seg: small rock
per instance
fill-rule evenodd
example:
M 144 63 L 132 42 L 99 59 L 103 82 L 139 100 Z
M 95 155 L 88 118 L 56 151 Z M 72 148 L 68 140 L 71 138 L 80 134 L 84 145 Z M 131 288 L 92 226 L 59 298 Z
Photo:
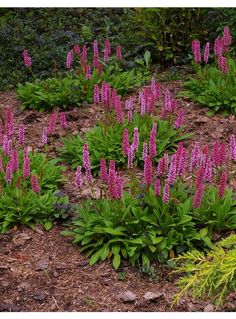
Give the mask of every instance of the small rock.
M 86 260 L 81 260 L 83 261 L 79 261 L 77 265 L 80 267 L 84 267 L 88 265 L 86 264 L 88 264 Z
M 129 303 L 130 302 L 132 302 L 136 300 L 137 299 L 136 295 L 132 292 L 128 290 L 126 291 L 125 292 L 120 294 L 118 297 L 121 301 Z
M 10 286 L 10 282 L 6 280 L 1 280 L 0 283 L 0 288 L 6 289 L 7 288 Z
M 34 299 L 40 301 L 44 301 L 45 300 L 47 296 L 45 292 L 40 290 L 38 290 L 34 295 Z
M 164 295 L 162 293 L 158 293 L 150 292 L 149 291 L 145 293 L 144 298 L 146 301 L 155 301 Z
M 214 306 L 212 304 L 208 304 L 208 305 L 204 307 L 204 312 L 213 312 L 214 310 Z
M 41 260 L 40 260 L 36 263 L 35 268 L 37 271 L 44 270 L 48 268 L 49 260 L 50 259 L 46 258 Z
M 17 305 L 13 304 L 5 303 L 4 304 L 0 304 L 0 311 L 4 311 L 15 312 L 19 312 L 20 310 L 20 309 Z

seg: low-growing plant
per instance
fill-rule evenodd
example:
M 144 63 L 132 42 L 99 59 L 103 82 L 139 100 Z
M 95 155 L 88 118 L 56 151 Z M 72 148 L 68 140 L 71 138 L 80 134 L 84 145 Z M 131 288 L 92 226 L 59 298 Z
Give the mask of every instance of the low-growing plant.
M 57 165 L 59 159 L 48 159 L 45 154 L 36 152 L 35 150 L 26 146 L 24 128 L 22 124 L 19 129 L 18 138 L 14 132 L 14 124 L 12 111 L 7 110 L 7 115 L 5 123 L 4 134 L 1 136 L 2 140 L 2 147 L 0 150 L 0 232 L 4 232 L 15 224 L 23 224 L 32 227 L 37 223 L 43 223 L 46 229 L 51 229 L 53 220 L 61 217 L 65 218 L 70 207 L 67 197 L 60 193 L 59 186 L 65 179 L 62 174 L 64 170 L 64 167 Z
M 156 168 L 152 157 L 148 152 L 144 157 L 143 177 L 137 177 L 130 166 L 130 180 L 125 186 L 129 192 L 123 192 L 123 180 L 120 173 L 116 169 L 114 160 L 110 160 L 108 169 L 104 157 L 101 161 L 100 174 L 101 181 L 100 199 L 88 200 L 78 205 L 78 217 L 72 222 L 73 226 L 72 231 L 65 231 L 64 235 L 74 235 L 74 242 L 82 246 L 81 250 L 86 251 L 92 265 L 98 261 L 113 258 L 113 265 L 117 270 L 123 258 L 133 265 L 140 264 L 145 268 L 150 267 L 151 262 L 155 260 L 162 262 L 182 252 L 195 248 L 208 249 L 213 247 L 211 240 L 214 233 L 236 229 L 236 202 L 232 190 L 226 189 L 228 176 L 221 166 L 226 162 L 227 155 L 232 160 L 236 160 L 236 138 L 232 136 L 230 142 L 230 148 L 229 153 L 224 144 L 215 143 L 213 148 L 212 157 L 208 147 L 203 148 L 196 142 L 188 160 L 186 148 L 180 142 L 175 154 L 170 157 L 166 154 L 160 159 Z M 92 196 L 94 196 L 90 157 L 88 146 L 86 143 L 83 148 L 83 165 L 87 182 L 91 186 Z M 76 173 L 76 182 L 79 190 L 83 190 L 82 173 L 82 167 L 78 166 Z M 185 182 L 187 175 L 190 175 L 187 183 Z
M 235 75 L 236 69 L 236 62 L 229 57 L 230 45 L 232 40 L 229 29 L 225 27 L 222 38 L 215 39 L 214 46 L 214 59 L 213 64 L 207 64 L 213 56 L 210 53 L 210 41 L 205 46 L 204 53 L 202 58 L 200 47 L 200 43 L 197 39 L 193 41 L 193 51 L 195 63 L 196 76 L 192 77 L 184 83 L 185 90 L 178 95 L 186 97 L 194 101 L 207 106 L 213 110 L 213 112 L 217 112 L 221 111 L 230 112 L 236 115 L 236 79 Z M 202 60 L 204 61 L 204 66 L 201 66 Z
M 205 255 L 204 253 L 197 250 L 190 251 L 177 258 L 176 261 L 179 265 L 177 269 L 173 272 L 184 274 L 176 283 L 180 291 L 175 295 L 174 302 L 175 303 L 179 302 L 180 298 L 190 293 L 195 298 L 210 297 L 215 302 L 217 307 L 222 306 L 228 293 L 235 290 L 236 280 L 236 235 L 234 234 L 222 240 L 217 243 L 210 252 Z

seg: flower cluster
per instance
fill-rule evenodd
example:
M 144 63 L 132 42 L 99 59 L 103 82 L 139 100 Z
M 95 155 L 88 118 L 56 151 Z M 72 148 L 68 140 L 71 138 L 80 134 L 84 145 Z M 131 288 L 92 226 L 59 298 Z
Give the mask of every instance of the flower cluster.
M 26 68 L 30 68 L 32 65 L 32 60 L 27 50 L 25 49 L 24 49 L 22 54 L 23 56 L 24 64 Z

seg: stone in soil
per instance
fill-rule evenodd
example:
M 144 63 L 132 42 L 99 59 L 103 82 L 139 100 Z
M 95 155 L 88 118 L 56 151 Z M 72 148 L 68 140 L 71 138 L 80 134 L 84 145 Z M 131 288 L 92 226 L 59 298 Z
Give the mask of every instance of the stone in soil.
M 126 303 L 133 302 L 137 299 L 136 295 L 132 292 L 128 290 L 124 292 L 119 295 L 119 299 L 124 302 Z
M 155 301 L 163 296 L 163 294 L 161 293 L 156 293 L 148 291 L 148 292 L 145 293 L 144 298 L 146 301 Z

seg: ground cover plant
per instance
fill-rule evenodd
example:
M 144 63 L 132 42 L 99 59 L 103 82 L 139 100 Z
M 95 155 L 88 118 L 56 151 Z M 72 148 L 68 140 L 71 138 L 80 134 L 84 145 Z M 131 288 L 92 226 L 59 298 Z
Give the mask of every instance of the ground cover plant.
M 17 94 L 22 101 L 22 107 L 44 110 L 57 106 L 64 108 L 73 105 L 79 105 L 82 103 L 91 103 L 93 96 L 93 89 L 94 85 L 106 80 L 120 94 L 124 95 L 129 91 L 137 86 L 140 86 L 143 81 L 143 74 L 138 72 L 134 69 L 125 72 L 122 67 L 122 49 L 119 44 L 116 48 L 116 59 L 111 54 L 111 44 L 107 38 L 104 45 L 104 52 L 99 52 L 98 42 L 95 40 L 93 43 L 93 55 L 89 54 L 86 44 L 82 46 L 76 45 L 67 53 L 66 66 L 69 71 L 67 76 L 64 75 L 50 78 L 42 81 L 37 80 L 33 82 L 28 82 L 25 84 L 18 84 Z M 27 50 L 23 50 L 23 56 L 25 65 L 29 72 L 33 72 L 32 60 Z M 91 67 L 91 63 L 89 57 L 91 55 L 93 67 Z M 103 58 L 100 57 L 103 53 Z
M 87 251 L 91 266 L 98 261 L 113 257 L 113 267 L 118 269 L 123 259 L 128 261 L 133 265 L 140 264 L 144 267 L 150 267 L 151 262 L 155 260 L 163 262 L 181 252 L 197 247 L 208 249 L 213 247 L 211 240 L 213 233 L 236 229 L 236 213 L 234 195 L 231 189 L 226 189 L 228 177 L 227 172 L 222 169 L 222 165 L 228 160 L 236 160 L 236 140 L 234 135 L 230 137 L 230 147 L 228 151 L 225 144 L 216 142 L 211 152 L 207 146 L 201 148 L 200 144 L 196 142 L 189 158 L 188 151 L 181 142 L 179 143 L 176 153 L 170 156 L 166 152 L 155 167 L 154 160 L 155 141 L 150 143 L 148 148 L 144 145 L 143 152 L 143 159 L 144 163 L 143 176 L 140 180 L 133 171 L 135 166 L 134 161 L 140 140 L 134 138 L 133 143 L 128 145 L 129 151 L 127 167 L 130 173 L 130 184 L 125 185 L 125 190 L 129 189 L 130 193 L 123 192 L 123 181 L 121 173 L 116 168 L 116 163 L 112 158 L 107 169 L 107 161 L 102 157 L 100 164 L 100 174 L 101 182 L 100 199 L 83 201 L 78 207 L 78 218 L 73 221 L 74 230 L 64 232 L 64 234 L 74 236 L 74 242 L 82 245 L 82 251 Z M 93 180 L 91 172 L 91 162 L 88 144 L 83 146 L 83 164 L 77 167 L 76 176 L 76 182 L 79 189 L 83 188 L 82 167 L 85 172 L 86 181 L 90 186 L 93 195 Z M 192 182 L 185 180 L 186 174 L 190 176 Z M 155 123 L 152 130 L 156 130 Z
M 1 141 L 2 145 L 0 151 L 0 184 L 1 188 L 0 205 L 0 232 L 4 232 L 16 224 L 24 224 L 32 228 L 37 223 L 43 223 L 46 229 L 51 229 L 53 220 L 67 214 L 68 197 L 59 194 L 59 190 L 60 185 L 65 179 L 62 174 L 64 167 L 56 165 L 58 161 L 57 159 L 48 159 L 44 153 L 40 153 L 28 146 L 25 141 L 25 128 L 23 124 L 20 125 L 18 132 L 15 131 L 13 113 L 11 109 L 6 109 L 5 124 L 1 129 Z
M 124 167 L 129 159 L 127 147 L 132 139 L 139 140 L 135 162 L 138 166 L 143 166 L 143 154 L 142 146 L 144 142 L 147 145 L 153 142 L 155 147 L 153 159 L 155 163 L 159 158 L 163 156 L 165 151 L 174 151 L 178 142 L 191 136 L 188 134 L 183 134 L 183 125 L 184 115 L 183 108 L 176 112 L 176 102 L 170 95 L 168 89 L 165 93 L 164 101 L 162 101 L 159 84 L 153 79 L 151 85 L 140 91 L 139 96 L 139 111 L 135 110 L 134 98 L 132 97 L 123 102 L 114 90 L 106 83 L 103 81 L 101 87 L 94 86 L 94 103 L 105 111 L 104 119 L 99 122 L 93 129 L 85 133 L 84 138 L 79 135 L 69 136 L 63 139 L 64 145 L 60 150 L 62 160 L 72 165 L 72 167 L 77 167 L 82 160 L 83 148 L 83 143 L 88 143 L 90 151 L 92 170 L 95 176 L 99 170 L 100 162 L 100 158 L 110 159 L 114 159 L 118 167 Z M 156 122 L 157 127 L 156 132 L 153 128 L 156 119 L 155 114 L 158 109 L 157 105 L 162 114 Z
M 177 282 L 179 289 L 178 295 L 176 294 L 174 302 L 178 302 L 181 296 L 185 295 L 190 292 L 196 300 L 197 296 L 201 298 L 208 296 L 216 303 L 217 307 L 222 306 L 228 293 L 235 290 L 236 280 L 236 235 L 234 234 L 219 241 L 207 255 L 202 252 L 195 250 L 184 254 L 175 260 L 179 264 L 175 273 L 184 273 L 185 275 L 180 278 Z
M 235 78 L 236 65 L 235 60 L 230 57 L 230 44 L 232 43 L 232 39 L 229 28 L 226 26 L 222 37 L 216 38 L 214 42 L 214 53 L 211 54 L 212 46 L 209 41 L 205 44 L 204 55 L 201 55 L 200 42 L 194 39 L 192 45 L 195 63 L 196 75 L 188 80 L 184 85 L 186 90 L 181 93 L 182 96 L 185 96 L 191 100 L 207 106 L 214 112 L 223 111 L 236 114 L 236 76 Z M 213 63 L 208 64 L 209 61 Z

